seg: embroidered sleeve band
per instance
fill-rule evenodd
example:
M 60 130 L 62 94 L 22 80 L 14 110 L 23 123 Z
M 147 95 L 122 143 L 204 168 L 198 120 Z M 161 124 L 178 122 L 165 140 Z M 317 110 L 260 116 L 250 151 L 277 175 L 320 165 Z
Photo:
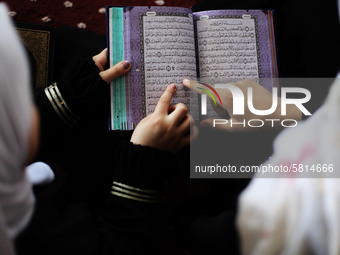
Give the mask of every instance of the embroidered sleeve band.
M 138 188 L 114 181 L 112 187 L 111 194 L 124 198 L 139 201 L 141 202 L 154 203 L 160 202 L 161 194 L 161 192 L 152 190 L 142 189 Z
M 61 94 L 58 88 L 56 83 L 53 83 L 53 84 L 46 88 L 45 89 L 45 93 L 52 106 L 55 111 L 65 124 L 69 126 L 70 127 L 74 125 L 78 120 L 79 119 L 71 110 L 66 103 Z

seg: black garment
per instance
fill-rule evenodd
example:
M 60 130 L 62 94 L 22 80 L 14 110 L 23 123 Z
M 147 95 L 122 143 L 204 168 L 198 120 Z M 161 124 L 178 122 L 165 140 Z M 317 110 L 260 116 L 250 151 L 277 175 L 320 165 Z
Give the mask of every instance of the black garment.
M 160 245 L 167 234 L 164 225 L 162 216 L 162 202 L 152 203 L 122 197 L 126 193 L 118 191 L 113 195 L 113 182 L 117 183 L 116 188 L 140 194 L 145 191 L 162 191 L 164 183 L 177 166 L 177 161 L 172 154 L 148 147 L 133 145 L 130 141 L 131 132 L 108 132 L 108 124 L 109 86 L 99 78 L 99 71 L 91 57 L 79 56 L 75 48 L 75 56 L 63 66 L 58 65 L 57 87 L 64 100 L 63 104 L 53 99 L 54 104 L 67 105 L 78 118 L 73 126 L 66 125 L 53 106 L 44 89 L 38 88 L 35 94 L 35 100 L 40 112 L 41 122 L 41 144 L 36 161 L 43 161 L 50 165 L 55 173 L 55 180 L 50 184 L 33 187 L 36 198 L 36 208 L 30 224 L 16 240 L 17 254 L 161 254 L 164 247 Z M 96 50 L 96 55 L 104 48 Z M 60 57 L 64 62 L 66 58 Z
M 43 89 L 38 89 L 34 95 L 42 118 L 42 136 L 39 154 L 36 160 L 41 160 L 49 164 L 55 173 L 56 179 L 50 184 L 34 188 L 37 201 L 35 213 L 29 227 L 16 239 L 16 247 L 19 255 L 35 254 L 184 254 L 185 250 L 204 253 L 208 250 L 217 255 L 221 247 L 215 243 L 208 245 L 203 241 L 201 248 L 197 247 L 197 243 L 186 231 L 199 216 L 209 213 L 214 215 L 228 209 L 223 226 L 230 224 L 234 217 L 237 194 L 244 186 L 223 180 L 217 186 L 209 180 L 189 180 L 189 147 L 175 155 L 162 152 L 151 148 L 132 145 L 129 141 L 132 132 L 120 131 L 108 132 L 108 86 L 98 78 L 98 69 L 89 56 L 84 57 L 81 48 L 91 47 L 92 55 L 99 53 L 103 48 L 93 46 L 93 40 L 104 43 L 103 37 L 91 34 L 87 41 L 83 36 L 89 32 L 84 32 L 79 43 L 79 31 L 72 28 L 61 28 L 56 37 L 56 62 L 55 69 L 57 87 L 70 108 L 80 118 L 71 128 L 65 124 L 52 106 Z M 144 189 L 164 190 L 163 202 L 156 204 L 151 204 L 115 196 L 111 194 L 113 181 Z M 230 250 L 237 246 L 234 232 L 231 232 L 231 241 L 226 243 L 222 250 Z M 229 232 L 229 228 L 223 228 L 223 233 Z M 76 47 L 80 44 L 87 44 L 86 46 Z

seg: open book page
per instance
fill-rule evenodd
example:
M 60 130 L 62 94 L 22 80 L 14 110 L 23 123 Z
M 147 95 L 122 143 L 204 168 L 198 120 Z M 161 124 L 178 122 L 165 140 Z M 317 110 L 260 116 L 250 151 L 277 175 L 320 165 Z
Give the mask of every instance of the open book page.
M 245 79 L 251 79 L 260 82 L 262 78 L 274 78 L 275 74 L 275 64 L 273 58 L 273 52 L 271 38 L 270 12 L 259 10 L 220 10 L 218 11 L 209 11 L 194 13 L 196 23 L 199 69 L 199 77 L 201 81 L 213 84 L 230 82 Z M 267 89 L 271 89 L 274 84 L 263 84 Z
M 196 78 L 196 66 L 195 47 L 193 23 L 193 19 L 191 14 L 175 13 L 164 13 L 152 11 L 148 11 L 142 18 L 143 24 L 143 39 L 144 61 L 144 79 L 145 105 L 146 115 L 153 113 L 160 97 L 164 91 L 166 85 L 173 83 L 178 84 L 176 93 L 173 99 L 173 105 L 179 102 L 188 103 L 189 94 L 185 87 L 181 85 L 183 78 Z
M 195 22 L 197 38 L 198 66 L 199 64 L 198 76 L 200 81 L 216 88 L 222 85 L 218 84 L 225 84 L 245 79 L 250 79 L 256 81 L 266 88 L 271 91 L 272 87 L 277 86 L 276 79 L 277 71 L 275 56 L 275 46 L 272 22 L 272 13 L 269 11 L 255 10 L 220 10 L 216 11 L 208 11 L 193 13 Z M 210 104 L 207 104 L 207 115 L 199 117 L 206 118 L 221 118 L 215 112 Z M 192 102 L 197 99 L 192 95 Z
M 123 7 L 122 11 L 123 15 L 124 29 L 124 59 L 129 60 L 132 64 L 131 70 L 125 77 L 126 111 L 119 110 L 123 107 L 115 107 L 115 103 L 112 104 L 113 110 L 112 116 L 117 116 L 117 119 L 113 118 L 116 125 L 111 129 L 132 129 L 143 118 L 154 111 L 156 105 L 160 97 L 168 84 L 173 83 L 177 84 L 177 91 L 173 99 L 173 104 L 180 102 L 189 103 L 189 92 L 182 84 L 183 78 L 196 79 L 196 61 L 194 32 L 192 11 L 190 9 L 173 7 L 154 7 L 141 6 L 137 7 Z M 118 95 L 114 95 L 112 100 L 118 102 Z M 120 114 L 125 112 L 125 119 L 120 119 Z M 114 23 L 109 20 L 109 25 Z

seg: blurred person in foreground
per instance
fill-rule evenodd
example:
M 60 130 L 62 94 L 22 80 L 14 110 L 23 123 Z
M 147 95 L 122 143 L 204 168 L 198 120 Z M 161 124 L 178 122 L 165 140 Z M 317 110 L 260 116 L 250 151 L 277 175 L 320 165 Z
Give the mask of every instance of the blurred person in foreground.
M 14 254 L 14 250 L 12 245 L 16 237 L 25 227 L 28 223 L 32 215 L 35 201 L 31 187 L 31 183 L 26 176 L 25 171 L 25 166 L 31 162 L 38 147 L 39 133 L 39 115 L 34 105 L 29 83 L 30 77 L 27 59 L 23 48 L 8 16 L 8 9 L 4 4 L 0 4 L 0 22 L 1 26 L 0 31 L 0 254 Z

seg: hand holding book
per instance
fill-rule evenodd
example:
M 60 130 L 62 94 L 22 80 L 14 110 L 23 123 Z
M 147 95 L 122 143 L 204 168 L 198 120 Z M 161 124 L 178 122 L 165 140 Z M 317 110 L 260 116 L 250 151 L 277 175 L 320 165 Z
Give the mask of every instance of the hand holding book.
M 131 140 L 132 143 L 155 148 L 165 151 L 176 152 L 188 145 L 192 140 L 196 138 L 198 134 L 198 130 L 191 115 L 189 115 L 187 106 L 181 103 L 176 104 L 175 106 L 171 105 L 171 101 L 176 92 L 177 89 L 175 84 L 169 84 L 160 98 L 154 112 L 143 119 L 140 122 L 133 133 Z M 131 64 L 127 61 L 122 61 L 114 65 L 108 69 L 104 70 L 107 60 L 107 49 L 104 49 L 102 52 L 92 58 L 100 71 L 99 75 L 105 82 L 109 83 L 127 73 L 131 69 Z
M 107 59 L 107 48 L 97 55 L 93 56 L 93 60 L 97 66 L 101 71 L 99 74 L 102 79 L 108 83 L 112 82 L 112 81 L 121 76 L 126 74 L 130 69 L 131 67 L 131 63 L 127 61 L 122 61 L 118 63 L 106 70 L 104 70 L 105 65 L 106 67 Z

